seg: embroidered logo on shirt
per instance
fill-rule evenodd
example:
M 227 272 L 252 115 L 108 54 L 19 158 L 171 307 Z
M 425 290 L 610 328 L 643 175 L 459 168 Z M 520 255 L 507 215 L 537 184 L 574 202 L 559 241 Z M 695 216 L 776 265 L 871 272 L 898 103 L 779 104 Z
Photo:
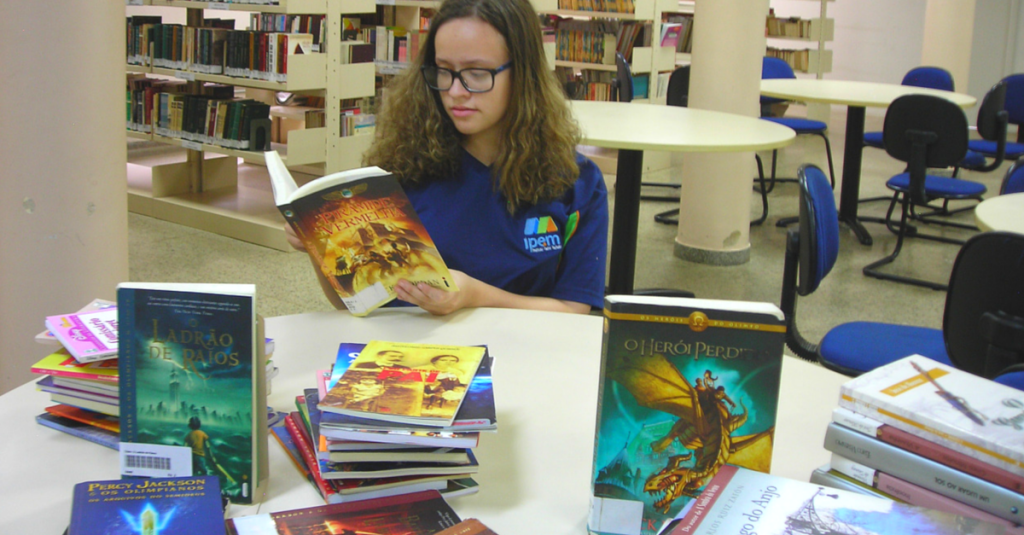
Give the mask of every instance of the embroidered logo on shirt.
M 553 220 L 548 216 L 537 218 L 529 218 L 526 222 L 524 232 L 524 245 L 526 250 L 532 253 L 562 250 L 562 240 L 558 233 L 559 229 Z

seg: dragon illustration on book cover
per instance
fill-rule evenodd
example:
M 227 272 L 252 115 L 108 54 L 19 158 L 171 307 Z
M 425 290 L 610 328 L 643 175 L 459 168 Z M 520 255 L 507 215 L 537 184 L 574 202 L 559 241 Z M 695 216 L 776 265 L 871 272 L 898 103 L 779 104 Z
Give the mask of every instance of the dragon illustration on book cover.
M 666 514 L 675 500 L 683 496 L 694 498 L 711 477 L 726 463 L 766 472 L 770 465 L 774 426 L 756 433 L 740 436 L 732 436 L 747 420 L 748 410 L 742 403 L 740 412 L 732 412 L 737 407 L 709 369 L 691 384 L 670 361 L 661 355 L 623 359 L 618 367 L 610 371 L 609 376 L 628 390 L 640 405 L 670 414 L 677 419 L 669 432 L 649 445 L 653 452 L 665 451 L 676 440 L 689 452 L 671 456 L 664 468 L 648 477 L 643 490 L 652 495 L 662 494 L 653 506 Z

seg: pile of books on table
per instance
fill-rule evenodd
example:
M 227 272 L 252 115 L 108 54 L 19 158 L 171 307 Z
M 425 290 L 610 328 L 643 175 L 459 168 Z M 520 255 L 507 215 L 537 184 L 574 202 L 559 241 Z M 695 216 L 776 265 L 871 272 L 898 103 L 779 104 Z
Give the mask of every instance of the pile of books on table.
M 44 330 L 34 338 L 41 344 L 55 346 L 56 350 L 34 364 L 31 372 L 44 376 L 36 382 L 37 390 L 49 393 L 54 405 L 45 408 L 45 412 L 35 417 L 39 424 L 118 450 L 120 425 L 118 342 L 118 313 L 116 303 L 101 299 L 95 299 L 77 312 L 46 317 Z M 274 341 L 268 338 L 266 344 L 268 392 L 270 387 L 270 379 L 279 371 L 270 359 L 274 349 Z
M 286 418 L 283 426 L 271 428 L 300 471 L 312 482 L 327 503 L 338 503 L 397 495 L 433 489 L 448 498 L 478 491 L 476 482 L 470 477 L 480 469 L 473 453 L 482 431 L 496 431 L 496 425 L 491 368 L 492 359 L 484 346 L 450 346 L 372 341 L 367 344 L 341 343 L 332 369 L 317 371 L 317 388 L 310 388 L 296 399 L 297 409 Z
M 951 512 L 1003 525 L 1007 534 L 1024 534 L 1024 406 L 1024 392 L 994 382 L 920 356 L 914 355 L 864 374 L 842 385 L 839 405 L 826 433 L 825 448 L 832 452 L 831 463 L 814 471 L 811 482 L 883 497 L 936 510 Z

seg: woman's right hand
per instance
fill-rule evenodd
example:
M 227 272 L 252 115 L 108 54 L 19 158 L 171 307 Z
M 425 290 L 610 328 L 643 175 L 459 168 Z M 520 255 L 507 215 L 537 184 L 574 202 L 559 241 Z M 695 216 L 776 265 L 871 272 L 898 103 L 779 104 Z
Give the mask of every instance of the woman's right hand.
M 286 223 L 284 229 L 285 227 L 286 237 L 288 242 L 294 249 L 304 252 L 308 252 L 304 244 L 295 232 L 293 228 L 290 224 Z

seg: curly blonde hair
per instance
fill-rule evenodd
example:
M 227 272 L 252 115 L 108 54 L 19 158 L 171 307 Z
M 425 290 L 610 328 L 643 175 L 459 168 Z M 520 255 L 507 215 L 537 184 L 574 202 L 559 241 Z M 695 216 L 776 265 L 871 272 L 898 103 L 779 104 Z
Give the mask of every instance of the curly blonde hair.
M 419 69 L 424 65 L 433 65 L 435 60 L 435 39 L 438 29 L 452 19 L 476 18 L 494 27 L 505 39 L 511 64 L 511 98 L 502 123 L 502 141 L 492 169 L 496 189 L 505 195 L 511 213 L 522 206 L 555 199 L 571 188 L 579 174 L 575 150 L 581 136 L 561 87 L 548 66 L 543 51 L 539 19 L 528 0 L 445 0 L 434 17 L 421 52 L 404 73 L 396 77 L 387 88 L 378 117 L 374 142 L 363 158 L 365 164 L 379 166 L 395 174 L 404 185 L 454 178 L 460 167 L 462 137 L 445 111 L 438 93 L 427 86 Z

